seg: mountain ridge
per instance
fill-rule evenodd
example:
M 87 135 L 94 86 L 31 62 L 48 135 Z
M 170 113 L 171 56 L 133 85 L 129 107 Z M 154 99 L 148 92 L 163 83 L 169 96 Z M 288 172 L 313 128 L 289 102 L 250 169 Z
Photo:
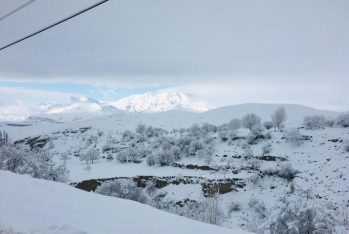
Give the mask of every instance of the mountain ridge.
M 126 97 L 114 102 L 109 102 L 109 104 L 119 109 L 124 110 L 130 112 L 161 112 L 171 110 L 178 109 L 196 112 L 203 112 L 213 109 L 204 103 L 199 101 L 192 97 L 183 93 L 171 92 L 160 92 L 154 93 L 148 92 L 148 93 L 133 95 Z

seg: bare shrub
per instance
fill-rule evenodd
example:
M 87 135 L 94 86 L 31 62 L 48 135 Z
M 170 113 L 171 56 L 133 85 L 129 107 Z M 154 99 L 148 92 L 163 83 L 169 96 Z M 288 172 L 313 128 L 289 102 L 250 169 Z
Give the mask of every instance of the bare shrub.
M 272 139 L 272 136 L 270 131 L 267 131 L 264 135 L 264 139 L 268 140 Z
M 257 126 L 253 126 L 250 133 L 246 136 L 246 140 L 248 144 L 252 145 L 253 144 L 257 144 L 261 139 L 265 139 L 264 138 L 263 132 L 264 130 L 261 125 L 255 125 Z
M 250 145 L 249 144 L 244 142 L 244 143 L 241 144 L 241 148 L 244 149 L 250 149 Z
M 259 170 L 261 165 L 261 161 L 260 161 L 257 159 L 251 159 L 253 160 L 249 160 L 246 164 L 246 167 L 250 168 L 254 170 Z
M 144 134 L 146 129 L 146 125 L 145 125 L 141 123 L 139 123 L 136 127 L 136 133 L 140 134 Z
M 337 118 L 336 120 L 337 124 L 343 127 L 349 127 L 349 113 L 342 115 L 338 117 Z
M 241 211 L 243 208 L 243 206 L 241 202 L 236 202 L 234 201 L 230 203 L 228 208 L 228 212 L 230 213 L 237 212 Z
M 128 159 L 128 156 L 126 152 L 124 151 L 122 151 L 118 153 L 116 157 L 117 161 L 121 163 L 127 163 Z
M 333 127 L 335 124 L 335 120 L 331 119 L 326 121 L 326 125 L 329 127 Z
M 278 176 L 284 178 L 288 180 L 290 180 L 294 179 L 296 174 L 298 173 L 293 167 L 291 163 L 285 163 L 281 165 L 278 173 Z
M 172 152 L 166 151 L 159 151 L 156 155 L 155 160 L 156 158 L 156 163 L 160 165 L 161 166 L 171 166 L 175 160 L 173 154 L 170 153 Z
M 267 168 L 262 171 L 263 174 L 266 175 L 271 176 L 278 175 L 279 171 L 278 168 L 273 168 L 269 167 L 271 168 Z
M 260 177 L 258 174 L 256 174 L 252 175 L 249 179 L 249 181 L 255 185 L 258 185 L 260 181 L 261 178 Z
M 218 135 L 220 139 L 224 142 L 228 140 L 228 133 L 229 132 L 225 131 L 222 130 L 218 132 Z
M 152 155 L 148 155 L 146 159 L 146 163 L 150 166 L 152 166 L 156 164 L 156 162 L 155 157 L 151 154 Z
M 303 143 L 303 138 L 299 130 L 297 129 L 291 129 L 293 130 L 288 130 L 284 131 L 284 136 L 286 140 L 286 142 L 294 143 L 295 144 L 299 145 Z
M 265 144 L 262 148 L 262 150 L 263 154 L 267 154 L 271 153 L 272 149 L 272 145 L 269 143 Z
M 280 233 L 294 234 L 303 233 L 325 234 L 332 233 L 347 233 L 344 227 L 338 227 L 342 224 L 338 221 L 338 217 L 332 207 L 328 208 L 324 199 L 319 199 L 315 198 L 310 190 L 303 190 L 299 188 L 295 188 L 292 195 L 288 192 L 287 192 L 279 198 L 275 205 L 271 210 L 271 213 L 259 227 L 259 233 L 279 234 Z M 338 230 L 342 228 L 342 232 Z
M 265 218 L 267 215 L 267 211 L 265 203 L 261 200 L 254 197 L 251 197 L 248 203 L 248 205 L 252 211 L 253 210 L 261 218 Z
M 315 115 L 311 116 L 306 116 L 303 121 L 303 125 L 305 129 L 309 129 L 311 130 L 318 129 L 322 129 L 324 128 L 326 124 L 326 120 L 324 116 L 322 115 Z
M 106 158 L 108 162 L 112 161 L 114 159 L 111 153 L 108 153 L 107 158 Z
M 269 121 L 265 121 L 263 124 L 264 128 L 268 130 L 274 127 L 274 126 L 273 122 Z
M 253 151 L 250 149 L 245 149 L 243 153 L 244 158 L 247 159 L 254 156 Z
M 115 180 L 113 181 L 108 181 L 101 184 L 95 191 L 95 193 L 101 194 L 103 195 L 116 197 L 135 201 L 146 204 L 148 200 L 141 188 L 138 188 L 135 183 L 129 180 Z
M 104 136 L 104 132 L 101 130 L 100 129 L 97 133 L 97 134 L 100 138 L 103 134 Z
M 122 134 L 122 138 L 120 139 L 124 142 L 128 142 L 132 140 L 132 138 L 133 140 L 135 136 L 134 135 L 131 131 L 127 130 L 125 130 Z

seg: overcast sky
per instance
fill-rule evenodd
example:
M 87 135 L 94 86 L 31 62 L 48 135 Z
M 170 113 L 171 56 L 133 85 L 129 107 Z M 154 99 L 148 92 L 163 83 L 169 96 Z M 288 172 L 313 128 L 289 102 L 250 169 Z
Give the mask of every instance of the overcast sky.
M 66 97 L 71 94 L 88 96 L 105 101 L 115 100 L 134 93 L 153 92 L 164 90 L 178 91 L 192 94 L 198 99 L 214 106 L 221 106 L 251 102 L 260 103 L 296 103 L 324 109 L 345 111 L 349 109 L 349 0 L 328 1 L 316 0 L 283 1 L 187 0 L 119 0 L 110 0 L 100 6 L 60 25 L 6 49 L 0 51 L 0 94 L 0 102 L 44 101 Z M 59 20 L 97 2 L 90 0 L 77 0 L 71 1 L 53 0 L 49 1 L 37 0 L 35 2 L 0 22 L 0 47 L 5 45 Z M 0 17 L 28 1 L 23 0 L 0 0 Z

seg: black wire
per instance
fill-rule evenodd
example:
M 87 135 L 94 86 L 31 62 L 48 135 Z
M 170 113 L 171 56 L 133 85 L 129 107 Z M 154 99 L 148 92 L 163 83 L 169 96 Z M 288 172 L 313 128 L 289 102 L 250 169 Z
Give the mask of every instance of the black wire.
M 72 18 L 89 10 L 108 1 L 109 0 L 104 0 L 102 1 L 97 3 L 78 12 L 55 23 L 40 30 L 23 38 L 9 44 L 1 48 L 0 49 L 1 50 L 2 50 L 15 44 L 19 42 L 29 38 L 46 30 L 55 26 Z
M 24 4 L 12 11 L 0 18 L 0 22 L 1 21 L 14 13 L 27 6 L 37 0 L 30 0 L 30 1 Z

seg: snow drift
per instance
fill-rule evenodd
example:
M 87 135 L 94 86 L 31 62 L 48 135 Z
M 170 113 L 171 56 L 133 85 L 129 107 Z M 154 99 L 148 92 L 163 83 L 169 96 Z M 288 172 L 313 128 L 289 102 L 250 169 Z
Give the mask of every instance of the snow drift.
M 5 171 L 0 171 L 0 226 L 25 233 L 31 232 L 40 234 L 61 233 L 67 234 L 71 233 L 78 234 L 113 234 L 117 233 L 128 234 L 146 233 L 157 234 L 180 234 L 191 233 L 210 234 L 217 233 L 242 234 L 247 232 L 240 230 L 225 229 L 220 227 L 199 222 L 188 219 L 158 210 L 146 205 L 127 200 L 104 196 L 92 193 L 85 192 L 71 187 L 65 184 L 38 179 L 34 179 L 27 175 L 20 175 Z

